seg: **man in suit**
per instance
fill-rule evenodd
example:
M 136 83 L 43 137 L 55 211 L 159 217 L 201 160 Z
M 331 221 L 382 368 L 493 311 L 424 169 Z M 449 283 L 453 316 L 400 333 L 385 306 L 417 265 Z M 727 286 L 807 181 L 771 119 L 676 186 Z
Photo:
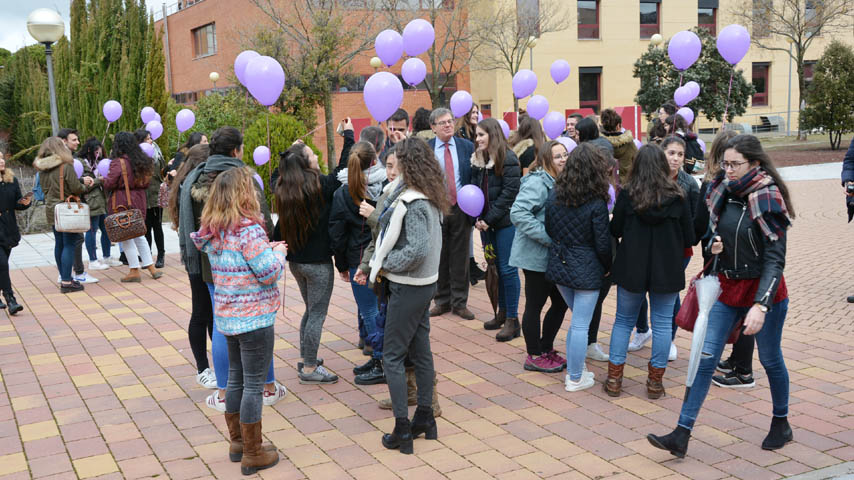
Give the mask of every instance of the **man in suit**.
M 463 319 L 471 320 L 476 317 L 467 307 L 469 283 L 469 244 L 471 236 L 472 219 L 461 210 L 457 204 L 457 192 L 464 186 L 470 184 L 471 174 L 471 166 L 470 159 L 474 152 L 474 144 L 469 141 L 454 135 L 455 130 L 453 117 L 451 111 L 445 108 L 436 108 L 430 115 L 431 128 L 437 136 L 429 142 L 436 158 L 445 173 L 452 207 L 450 213 L 444 217 L 442 227 L 442 246 L 437 291 L 434 297 L 434 305 L 430 312 L 431 317 L 441 315 L 450 311 Z

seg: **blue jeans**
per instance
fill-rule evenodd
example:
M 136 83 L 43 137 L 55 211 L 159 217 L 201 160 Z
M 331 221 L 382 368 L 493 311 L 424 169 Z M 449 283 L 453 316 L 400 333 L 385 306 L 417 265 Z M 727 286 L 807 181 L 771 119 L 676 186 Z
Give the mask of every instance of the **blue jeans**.
M 617 294 L 617 311 L 611 337 L 609 354 L 610 362 L 616 365 L 621 365 L 625 363 L 631 332 L 636 323 L 641 304 L 646 296 L 646 292 L 640 293 L 635 293 L 618 286 Z M 657 293 L 649 292 L 649 302 L 651 306 L 652 334 L 652 351 L 650 363 L 654 368 L 666 368 L 671 341 L 671 327 L 675 300 L 678 296 L 678 292 L 668 293 Z
M 97 260 L 96 243 L 96 235 L 99 228 L 101 232 L 101 239 L 102 257 L 106 258 L 110 257 L 110 251 L 111 243 L 108 237 L 104 221 L 106 216 L 107 215 L 103 214 L 90 217 L 91 223 L 91 229 L 85 233 L 85 245 L 91 262 Z
M 588 332 L 599 295 L 599 290 L 582 290 L 570 288 L 562 285 L 556 285 L 568 307 L 572 311 L 571 324 L 566 337 L 567 370 L 571 380 L 577 382 L 582 376 L 587 347 Z
M 506 313 L 506 318 L 518 318 L 518 308 L 521 286 L 517 268 L 509 266 L 509 262 L 515 230 L 513 225 L 499 229 L 490 229 L 485 232 L 486 242 L 493 245 L 496 257 L 496 264 L 499 280 L 498 285 L 499 303 L 499 309 Z
M 222 389 L 226 389 L 228 382 L 229 374 L 229 357 L 227 339 L 214 325 L 211 342 L 212 346 L 212 357 L 217 384 L 217 388 Z M 266 383 L 273 383 L 275 379 L 273 360 L 271 359 L 267 374 Z M 212 311 L 215 311 L 215 298 L 214 300 L 215 286 L 211 283 L 206 283 L 209 291 L 212 305 Z
M 72 279 L 72 269 L 74 261 L 75 249 L 75 245 L 77 240 L 81 234 L 79 233 L 57 232 L 54 227 L 53 231 L 55 240 L 55 248 L 54 252 L 56 264 L 63 282 L 70 282 Z
M 349 271 L 353 295 L 357 305 L 360 318 L 365 331 L 365 337 L 376 332 L 376 318 L 378 311 L 377 297 L 372 289 L 366 285 L 360 285 L 352 280 L 357 268 L 349 268 Z M 376 351 L 371 355 L 375 359 L 381 359 L 381 353 Z
M 646 333 L 649 329 L 647 316 L 648 308 L 648 303 L 646 299 L 643 300 L 636 324 L 637 332 L 640 333 Z M 677 325 L 675 321 L 675 317 L 681 307 L 681 299 L 677 294 L 673 312 L 672 331 L 671 340 L 675 339 L 676 333 L 678 329 Z M 691 260 L 691 256 L 684 259 L 683 267 L 683 271 L 685 271 Z
M 687 389 L 677 424 L 691 430 L 710 387 L 711 379 L 731 331 L 740 319 L 746 315 L 750 308 L 728 306 L 718 301 L 712 308 L 709 315 L 709 321 L 698 371 L 691 388 Z M 781 349 L 781 338 L 789 301 L 786 299 L 773 305 L 765 316 L 765 321 L 761 330 L 754 335 L 759 352 L 760 361 L 764 368 L 769 382 L 773 407 L 772 414 L 776 417 L 784 417 L 788 415 L 789 388 L 789 377 Z

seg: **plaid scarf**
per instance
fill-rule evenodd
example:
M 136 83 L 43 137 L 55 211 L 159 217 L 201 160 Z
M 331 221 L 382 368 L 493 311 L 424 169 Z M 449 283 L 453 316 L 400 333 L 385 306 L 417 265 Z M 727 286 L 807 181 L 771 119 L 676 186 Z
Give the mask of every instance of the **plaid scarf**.
M 712 231 L 717 231 L 717 226 L 725 201 L 727 193 L 746 200 L 751 218 L 758 223 L 764 235 L 772 241 L 776 241 L 785 234 L 785 230 L 791 225 L 784 200 L 772 177 L 758 167 L 753 169 L 737 181 L 727 181 L 724 174 L 719 175 L 710 186 L 706 202 L 710 212 L 710 222 Z

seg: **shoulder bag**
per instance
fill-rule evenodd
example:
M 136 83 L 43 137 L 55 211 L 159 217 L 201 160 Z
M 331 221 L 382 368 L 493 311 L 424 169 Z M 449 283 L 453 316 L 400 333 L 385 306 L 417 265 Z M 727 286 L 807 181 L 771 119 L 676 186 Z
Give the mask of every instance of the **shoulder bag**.
M 60 199 L 66 199 L 55 205 L 54 210 L 54 217 L 55 223 L 54 227 L 57 232 L 74 233 L 83 233 L 89 230 L 91 227 L 89 212 L 89 206 L 81 202 L 79 197 L 71 195 L 66 198 L 64 194 L 64 172 L 65 164 L 61 164 L 59 173 Z
M 145 235 L 146 231 L 145 218 L 142 212 L 138 209 L 127 208 L 131 203 L 131 196 L 128 181 L 126 167 L 124 159 L 119 159 L 126 193 L 126 201 L 129 205 L 122 205 L 116 206 L 116 191 L 112 195 L 112 209 L 115 213 L 108 215 L 105 219 L 105 225 L 108 236 L 111 242 L 118 243 Z

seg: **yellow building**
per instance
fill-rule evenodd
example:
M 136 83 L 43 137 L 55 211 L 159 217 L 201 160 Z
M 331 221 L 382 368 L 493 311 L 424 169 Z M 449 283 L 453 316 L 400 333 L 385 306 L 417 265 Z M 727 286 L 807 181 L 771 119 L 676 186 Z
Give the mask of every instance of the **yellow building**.
M 516 1 L 520 9 L 548 1 L 556 1 L 570 10 L 571 27 L 561 31 L 542 34 L 532 51 L 533 69 L 539 80 L 537 92 L 549 99 L 551 111 L 589 107 L 597 111 L 602 108 L 634 105 L 634 97 L 639 87 L 639 80 L 632 77 L 633 64 L 647 48 L 652 34 L 659 33 L 667 40 L 680 31 L 701 25 L 709 29 L 713 34 L 731 23 L 738 23 L 731 13 L 733 9 L 752 0 L 490 0 L 510 7 Z M 749 51 L 737 66 L 747 76 L 751 76 L 759 92 L 753 97 L 745 115 L 736 118 L 734 123 L 756 126 L 768 121 L 777 125 L 776 131 L 785 132 L 788 113 L 791 109 L 791 129 L 797 131 L 797 114 L 800 103 L 796 68 L 785 51 L 768 51 L 752 45 Z M 513 111 L 512 80 L 507 70 L 472 71 L 471 86 L 474 99 L 482 108 L 498 119 L 503 113 Z M 549 74 L 550 64 L 557 59 L 566 59 L 572 68 L 570 77 L 556 87 Z M 813 41 L 805 57 L 810 63 L 817 60 L 831 39 L 829 35 L 823 35 Z M 698 115 L 698 129 L 705 129 L 719 126 Z M 836 35 L 835 39 L 854 44 L 851 27 L 844 34 Z M 781 37 L 776 45 L 788 50 L 789 44 Z M 527 53 L 521 65 L 528 69 L 531 60 Z M 523 98 L 519 105 L 523 108 L 527 100 Z M 802 0 L 805 5 L 815 0 Z M 788 83 L 791 68 L 791 89 Z

